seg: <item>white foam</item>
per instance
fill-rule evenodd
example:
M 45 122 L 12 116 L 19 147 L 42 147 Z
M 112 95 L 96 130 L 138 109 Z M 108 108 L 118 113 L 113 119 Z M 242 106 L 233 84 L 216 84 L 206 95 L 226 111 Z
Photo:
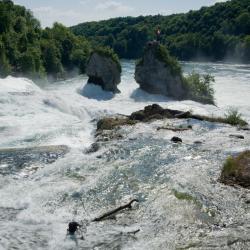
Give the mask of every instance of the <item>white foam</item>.
M 36 85 L 30 80 L 25 78 L 17 78 L 9 76 L 8 77 L 4 79 L 0 79 L 0 93 L 29 93 L 37 91 L 40 91 L 40 88 Z

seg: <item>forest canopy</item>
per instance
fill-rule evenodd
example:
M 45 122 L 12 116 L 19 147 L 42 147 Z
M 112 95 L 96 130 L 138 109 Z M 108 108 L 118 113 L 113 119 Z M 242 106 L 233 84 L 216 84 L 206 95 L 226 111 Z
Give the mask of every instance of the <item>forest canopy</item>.
M 250 62 L 250 0 L 232 0 L 225 2 L 217 3 L 213 6 L 209 7 L 203 7 L 197 11 L 190 11 L 185 14 L 176 14 L 168 16 L 156 15 L 157 16 L 122 17 L 96 22 L 88 22 L 71 27 L 71 30 L 77 35 L 83 35 L 95 45 L 103 45 L 111 47 L 121 58 L 134 59 L 142 56 L 143 49 L 147 41 L 155 39 L 156 30 L 160 27 L 161 33 L 161 43 L 167 47 L 171 54 L 182 60 L 197 60 L 201 59 L 212 60 L 224 60 Z
M 33 78 L 42 78 L 48 75 L 54 79 L 62 79 L 68 74 L 76 70 L 81 73 L 85 71 L 85 66 L 90 50 L 90 43 L 83 37 L 74 35 L 69 29 L 58 23 L 55 23 L 52 28 L 42 29 L 38 20 L 34 18 L 33 14 L 23 6 L 15 5 L 11 0 L 0 0 L 0 76 L 6 76 L 10 74 L 18 76 L 27 76 Z

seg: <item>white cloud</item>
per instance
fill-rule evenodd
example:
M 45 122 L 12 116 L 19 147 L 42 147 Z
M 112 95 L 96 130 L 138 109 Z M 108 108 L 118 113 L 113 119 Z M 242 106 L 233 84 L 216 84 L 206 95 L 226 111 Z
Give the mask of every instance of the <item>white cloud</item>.
M 70 10 L 61 10 L 57 8 L 54 8 L 50 6 L 43 6 L 35 8 L 32 10 L 35 16 L 39 19 L 43 21 L 43 26 L 50 26 L 56 21 L 63 23 L 72 24 L 74 24 L 76 20 L 77 20 L 82 17 L 82 14 L 77 12 L 78 11 Z
M 116 12 L 129 12 L 133 10 L 133 8 L 129 6 L 125 5 L 120 2 L 114 1 L 106 1 L 108 2 L 99 3 L 96 7 L 96 9 L 101 10 Z
M 80 3 L 80 5 L 85 5 L 91 2 L 91 0 L 82 0 L 78 3 Z

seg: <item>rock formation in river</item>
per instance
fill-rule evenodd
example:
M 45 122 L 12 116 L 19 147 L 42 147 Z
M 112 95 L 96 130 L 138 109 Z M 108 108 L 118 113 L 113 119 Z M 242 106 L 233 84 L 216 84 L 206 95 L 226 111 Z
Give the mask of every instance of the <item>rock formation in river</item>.
M 135 77 L 136 82 L 140 85 L 140 88 L 150 93 L 160 94 L 173 97 L 178 99 L 182 99 L 186 95 L 186 91 L 180 66 L 178 62 L 173 58 L 169 54 L 165 47 L 159 43 L 155 41 L 148 43 L 145 49 L 145 51 L 142 59 L 140 59 L 136 66 Z
M 91 53 L 91 54 L 87 64 L 86 72 L 89 77 L 88 82 L 88 83 L 92 83 L 101 86 L 103 90 L 110 91 L 115 93 L 120 92 L 117 87 L 121 80 L 121 68 L 118 57 L 115 55 L 113 51 L 109 49 L 100 48 L 95 50 Z
M 245 151 L 240 154 L 236 157 L 232 157 L 228 158 L 224 165 L 220 178 L 220 181 L 225 184 L 230 185 L 239 185 L 246 188 L 250 188 L 250 151 Z

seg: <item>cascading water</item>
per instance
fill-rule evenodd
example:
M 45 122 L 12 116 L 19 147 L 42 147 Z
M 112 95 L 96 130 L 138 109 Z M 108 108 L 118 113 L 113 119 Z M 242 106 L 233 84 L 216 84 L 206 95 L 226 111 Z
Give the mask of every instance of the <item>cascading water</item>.
M 239 132 L 236 128 L 226 125 L 190 120 L 175 120 L 161 121 L 120 128 L 122 139 L 103 142 L 101 149 L 94 154 L 86 154 L 86 150 L 95 140 L 96 123 L 99 118 L 111 114 L 128 114 L 152 103 L 158 103 L 162 106 L 182 110 L 191 110 L 197 114 L 222 115 L 229 106 L 237 107 L 245 119 L 250 123 L 250 65 L 199 63 L 183 63 L 184 72 L 198 71 L 200 73 L 210 73 L 215 76 L 215 94 L 217 106 L 204 105 L 191 101 L 175 101 L 162 96 L 148 94 L 139 89 L 133 78 L 134 70 L 134 62 L 124 60 L 122 82 L 119 86 L 122 94 L 114 95 L 103 91 L 97 86 L 86 85 L 87 79 L 85 75 L 71 80 L 52 84 L 37 85 L 28 79 L 10 77 L 0 80 L 0 241 L 0 249 L 138 249 L 250 249 L 250 195 L 247 190 L 234 188 L 222 185 L 218 181 L 222 165 L 227 156 L 250 148 L 250 135 L 248 131 Z M 115 220 L 89 223 L 92 218 L 128 201 L 133 198 L 139 199 L 139 204 L 132 210 L 118 214 Z M 67 224 L 71 221 L 85 222 L 84 240 L 79 237 L 66 237 Z M 183 132 L 157 131 L 165 122 L 175 125 L 193 125 L 193 130 Z M 170 140 L 176 134 L 183 139 L 183 144 L 172 144 Z M 244 140 L 228 137 L 236 133 L 244 133 Z M 29 148 L 28 152 L 15 150 L 10 148 Z M 140 232 L 134 235 L 129 233 L 140 228 Z M 69 149 L 58 148 L 57 145 L 65 145 Z M 199 140 L 203 144 L 194 144 Z M 42 150 L 37 148 L 43 146 Z

